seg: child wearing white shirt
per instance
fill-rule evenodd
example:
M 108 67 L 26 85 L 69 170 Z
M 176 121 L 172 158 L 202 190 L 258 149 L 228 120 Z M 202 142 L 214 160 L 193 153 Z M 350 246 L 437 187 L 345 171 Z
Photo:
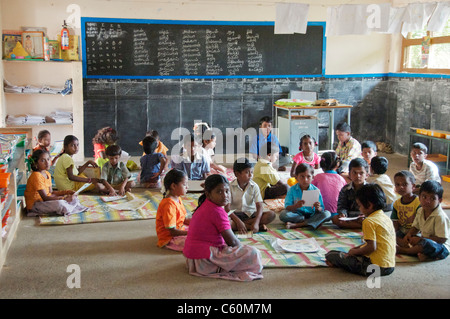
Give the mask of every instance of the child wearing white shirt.
M 266 225 L 272 222 L 275 218 L 275 213 L 272 211 L 263 211 L 263 201 L 260 190 L 257 184 L 251 180 L 252 176 L 252 165 L 247 158 L 242 158 L 235 161 L 233 168 L 236 178 L 230 185 L 231 201 L 225 208 L 231 219 L 231 225 L 233 230 L 237 230 L 242 233 L 245 233 L 249 230 L 253 232 L 266 231 L 267 229 Z
M 440 183 L 441 181 L 438 168 L 434 163 L 426 159 L 428 150 L 426 146 L 422 143 L 414 143 L 411 150 L 410 155 L 412 159 L 409 169 L 413 174 L 415 176 L 417 189 L 424 182 L 428 180 L 434 180 Z

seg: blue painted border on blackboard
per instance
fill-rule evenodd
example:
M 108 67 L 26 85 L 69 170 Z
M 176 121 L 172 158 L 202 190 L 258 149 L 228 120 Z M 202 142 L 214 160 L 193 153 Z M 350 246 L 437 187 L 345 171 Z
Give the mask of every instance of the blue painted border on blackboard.
M 358 74 L 341 74 L 329 75 L 325 75 L 324 78 L 366 78 L 377 77 L 375 78 L 384 77 L 391 77 L 404 78 L 402 77 L 411 78 L 429 78 L 446 79 L 450 79 L 450 75 L 442 74 L 417 73 L 394 73 L 391 72 L 387 73 L 380 73 Z
M 424 78 L 435 78 L 446 79 L 450 79 L 450 75 L 444 74 L 435 74 L 415 73 L 388 73 L 388 76 L 391 77 L 405 77 Z
M 202 76 L 198 75 L 194 76 L 121 76 L 95 75 L 87 76 L 87 62 L 85 58 L 83 58 L 82 67 L 83 78 L 90 79 L 187 79 L 191 78 L 196 79 L 216 79 L 239 78 L 311 78 L 324 77 L 325 73 L 326 51 L 326 38 L 325 34 L 326 28 L 326 22 L 314 21 L 308 22 L 308 26 L 322 26 L 323 30 L 322 63 L 322 67 L 321 74 L 313 75 L 265 75 L 243 76 Z M 83 57 L 86 57 L 85 34 L 85 22 L 124 23 L 159 24 L 206 25 L 239 25 L 274 26 L 274 21 L 220 21 L 198 20 L 167 20 L 145 19 L 125 19 L 107 18 L 81 17 L 81 38 Z

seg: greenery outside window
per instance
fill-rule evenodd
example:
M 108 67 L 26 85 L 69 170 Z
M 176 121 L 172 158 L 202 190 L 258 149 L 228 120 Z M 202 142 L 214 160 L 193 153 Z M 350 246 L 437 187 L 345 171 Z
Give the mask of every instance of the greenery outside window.
M 450 19 L 447 23 L 442 32 L 432 32 L 424 30 L 415 32 L 409 32 L 407 38 L 403 38 L 402 45 L 402 64 L 400 70 L 401 72 L 424 73 L 433 73 L 450 74 Z

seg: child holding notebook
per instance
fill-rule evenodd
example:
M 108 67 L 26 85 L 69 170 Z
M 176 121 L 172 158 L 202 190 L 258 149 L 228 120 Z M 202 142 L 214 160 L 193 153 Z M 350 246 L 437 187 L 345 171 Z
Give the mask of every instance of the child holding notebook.
M 314 174 L 314 169 L 308 164 L 302 163 L 297 166 L 295 173 L 298 183 L 291 187 L 288 191 L 285 200 L 285 209 L 280 213 L 279 217 L 281 221 L 286 223 L 286 228 L 297 228 L 306 226 L 310 226 L 314 229 L 316 229 L 324 222 L 331 217 L 331 213 L 325 210 L 322 197 L 318 188 L 311 184 Z M 306 191 L 315 191 L 318 193 L 317 200 L 312 206 L 306 205 L 303 194 Z
M 24 195 L 26 204 L 27 216 L 34 216 L 47 214 L 68 215 L 74 213 L 79 213 L 87 210 L 88 208 L 81 205 L 73 190 L 55 191 L 52 190 L 52 185 L 51 176 L 48 170 L 51 164 L 50 157 L 48 151 L 39 149 L 39 150 L 34 151 L 30 158 L 31 168 L 33 172 L 29 177 Z
M 77 191 L 87 183 L 93 183 L 83 191 L 92 190 L 96 188 L 99 181 L 99 178 L 88 178 L 83 172 L 88 166 L 99 167 L 94 161 L 90 160 L 83 165 L 77 168 L 73 160 L 72 156 L 78 152 L 79 146 L 79 142 L 78 138 L 72 135 L 67 135 L 64 140 L 64 151 L 58 160 L 55 167 L 54 176 L 55 183 L 58 190 L 70 190 Z

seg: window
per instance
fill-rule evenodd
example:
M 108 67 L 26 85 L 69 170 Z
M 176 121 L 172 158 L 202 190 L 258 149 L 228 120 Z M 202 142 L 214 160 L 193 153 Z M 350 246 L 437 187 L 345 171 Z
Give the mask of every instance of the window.
M 403 71 L 417 73 L 439 73 L 450 74 L 450 19 L 447 23 L 442 32 L 432 32 L 424 30 L 415 32 L 410 32 L 405 40 L 405 37 L 402 42 L 402 65 L 400 71 Z

